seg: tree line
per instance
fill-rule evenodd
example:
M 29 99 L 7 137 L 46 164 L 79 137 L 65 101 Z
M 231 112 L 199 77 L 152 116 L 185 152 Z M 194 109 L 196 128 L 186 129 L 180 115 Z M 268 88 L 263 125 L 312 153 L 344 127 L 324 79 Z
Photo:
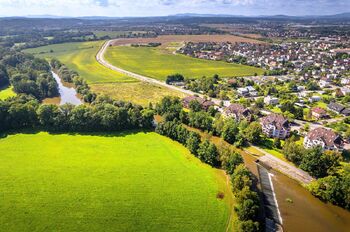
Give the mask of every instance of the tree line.
M 303 170 L 307 172 L 314 177 L 318 179 L 308 186 L 308 188 L 313 195 L 323 200 L 350 210 L 350 166 L 342 166 L 343 157 L 341 153 L 336 151 L 323 151 L 321 147 L 315 147 L 311 149 L 306 149 L 300 144 L 296 144 L 294 137 L 286 140 L 282 152 L 287 159 Z
M 59 60 L 55 59 L 50 60 L 50 64 L 53 69 L 62 80 L 68 83 L 73 83 L 75 86 L 76 90 L 82 97 L 85 103 L 92 103 L 96 99 L 97 95 L 90 90 L 90 88 L 87 83 L 86 80 L 79 76 L 79 74 L 75 71 L 69 69 L 66 65 L 62 64 Z
M 38 100 L 31 96 L 25 95 L 20 95 L 0 102 L 0 131 L 3 132 L 11 130 L 34 129 L 43 129 L 48 131 L 61 132 L 94 132 L 119 131 L 133 129 L 149 129 L 153 127 L 153 111 L 143 107 L 129 103 L 120 101 L 116 101 L 104 96 L 98 97 L 94 103 L 90 105 L 85 105 L 75 106 L 68 104 L 60 106 L 48 104 L 40 104 Z
M 53 97 L 58 96 L 58 86 L 52 75 L 50 71 L 50 67 L 47 61 L 43 59 L 36 58 L 31 55 L 22 53 L 7 49 L 2 49 L 0 52 L 0 85 L 4 86 L 10 83 L 13 87 L 14 91 L 19 94 L 26 94 L 31 95 L 40 100 L 49 97 Z
M 259 231 L 259 225 L 258 220 L 260 204 L 258 194 L 254 191 L 253 184 L 253 177 L 249 170 L 244 166 L 242 156 L 227 147 L 222 147 L 218 150 L 217 146 L 208 140 L 202 140 L 200 134 L 186 128 L 180 118 L 184 117 L 181 103 L 178 98 L 170 97 L 165 97 L 156 107 L 156 112 L 163 116 L 164 121 L 158 124 L 156 128 L 156 132 L 179 142 L 188 148 L 191 153 L 197 157 L 203 162 L 208 164 L 216 168 L 221 168 L 225 170 L 228 175 L 230 175 L 233 188 L 232 189 L 237 202 L 234 209 L 238 216 L 239 223 L 237 225 L 237 231 L 247 232 L 250 231 Z
M 212 107 L 205 111 L 202 109 L 198 101 L 192 101 L 189 105 L 190 111 L 188 112 L 184 111 L 181 100 L 176 97 L 164 97 L 159 104 L 156 105 L 156 113 L 163 116 L 166 121 L 171 121 L 175 119 L 179 120 L 182 123 L 201 130 L 206 131 L 212 134 L 223 138 L 227 142 L 236 146 L 240 147 L 250 144 L 248 143 L 255 144 L 263 143 L 266 138 L 262 132 L 261 124 L 256 121 L 250 122 L 243 119 L 239 122 L 233 118 L 225 118 Z

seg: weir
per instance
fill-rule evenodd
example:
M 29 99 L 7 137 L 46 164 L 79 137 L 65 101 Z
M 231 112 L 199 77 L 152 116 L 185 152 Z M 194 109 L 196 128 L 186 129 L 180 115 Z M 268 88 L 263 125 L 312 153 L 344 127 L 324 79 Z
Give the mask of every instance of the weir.
M 282 225 L 283 221 L 278 207 L 278 204 L 274 190 L 273 185 L 271 178 L 272 173 L 269 173 L 267 169 L 261 165 L 257 163 L 257 165 L 259 176 L 261 188 L 263 195 L 263 200 L 265 211 L 266 220 L 265 221 L 265 231 L 268 232 L 283 231 Z

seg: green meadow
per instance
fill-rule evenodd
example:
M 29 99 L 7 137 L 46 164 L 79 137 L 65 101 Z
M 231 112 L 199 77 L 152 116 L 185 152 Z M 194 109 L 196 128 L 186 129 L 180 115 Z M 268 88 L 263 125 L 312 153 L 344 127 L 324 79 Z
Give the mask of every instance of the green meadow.
M 96 54 L 103 43 L 101 40 L 97 42 L 91 42 L 69 43 L 50 45 L 37 48 L 24 50 L 24 52 L 31 53 L 38 57 L 49 59 L 56 58 L 73 70 L 77 71 L 81 76 L 87 80 L 91 88 L 96 92 L 102 94 L 106 94 L 116 99 L 130 101 L 141 105 L 146 106 L 151 102 L 156 103 L 164 96 L 170 95 L 173 96 L 183 97 L 184 95 L 177 91 L 168 89 L 164 87 L 156 86 L 141 82 L 137 80 L 109 69 L 98 63 L 95 58 Z
M 134 132 L 104 135 L 100 134 L 86 135 L 50 134 L 42 132 L 40 133 L 11 135 L 0 139 L 0 155 L 0 190 L 1 194 L 0 215 L 0 231 L 123 231 L 211 231 L 226 231 L 232 210 L 232 193 L 223 172 L 212 168 L 202 163 L 180 144 L 155 133 Z M 225 194 L 224 200 L 216 198 L 219 191 Z
M 137 48 L 129 46 L 115 46 L 108 48 L 105 57 L 107 61 L 116 66 L 124 69 L 130 71 L 160 80 L 165 80 L 168 75 L 179 73 L 187 77 L 198 78 L 204 76 L 212 76 L 216 74 L 225 77 L 247 76 L 256 74 L 262 74 L 264 70 L 257 68 L 243 65 L 226 63 L 226 62 L 197 59 L 182 55 L 175 55 L 159 48 L 137 47 Z
M 105 41 L 96 41 L 94 42 L 66 43 L 50 45 L 31 49 L 23 50 L 25 52 L 33 54 L 38 57 L 50 59 L 55 58 L 59 59 L 61 62 L 65 64 L 70 68 L 76 71 L 90 83 L 100 83 L 131 82 L 135 82 L 136 80 L 114 71 L 107 68 L 100 64 L 96 61 L 95 57 L 100 48 Z

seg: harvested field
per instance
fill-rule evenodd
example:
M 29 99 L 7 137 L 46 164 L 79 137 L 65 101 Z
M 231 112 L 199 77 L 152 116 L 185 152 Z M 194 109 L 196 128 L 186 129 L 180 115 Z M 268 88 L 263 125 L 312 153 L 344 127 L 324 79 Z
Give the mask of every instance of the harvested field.
M 115 40 L 112 44 L 114 46 L 126 45 L 128 44 L 139 43 L 144 44 L 153 42 L 156 43 L 162 43 L 162 47 L 168 47 L 169 44 L 176 42 L 217 42 L 217 43 L 224 42 L 229 42 L 233 43 L 238 42 L 245 42 L 261 44 L 264 43 L 264 42 L 248 38 L 241 37 L 232 35 L 163 35 L 165 36 L 161 36 L 154 38 L 131 38 L 119 39 Z

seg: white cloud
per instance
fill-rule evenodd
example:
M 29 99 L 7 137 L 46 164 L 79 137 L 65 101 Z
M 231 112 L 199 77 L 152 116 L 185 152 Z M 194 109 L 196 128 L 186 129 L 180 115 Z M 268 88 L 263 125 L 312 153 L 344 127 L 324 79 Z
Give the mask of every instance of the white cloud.
M 285 0 L 0 0 L 0 15 L 10 16 L 15 15 L 48 14 L 70 16 L 97 15 L 116 16 L 145 16 L 166 15 L 180 13 L 193 13 L 236 14 L 256 15 L 265 14 L 288 14 L 292 15 L 305 14 L 312 12 L 316 14 L 323 14 L 340 13 L 350 8 L 350 1 L 338 0 L 293 0 L 289 1 Z

